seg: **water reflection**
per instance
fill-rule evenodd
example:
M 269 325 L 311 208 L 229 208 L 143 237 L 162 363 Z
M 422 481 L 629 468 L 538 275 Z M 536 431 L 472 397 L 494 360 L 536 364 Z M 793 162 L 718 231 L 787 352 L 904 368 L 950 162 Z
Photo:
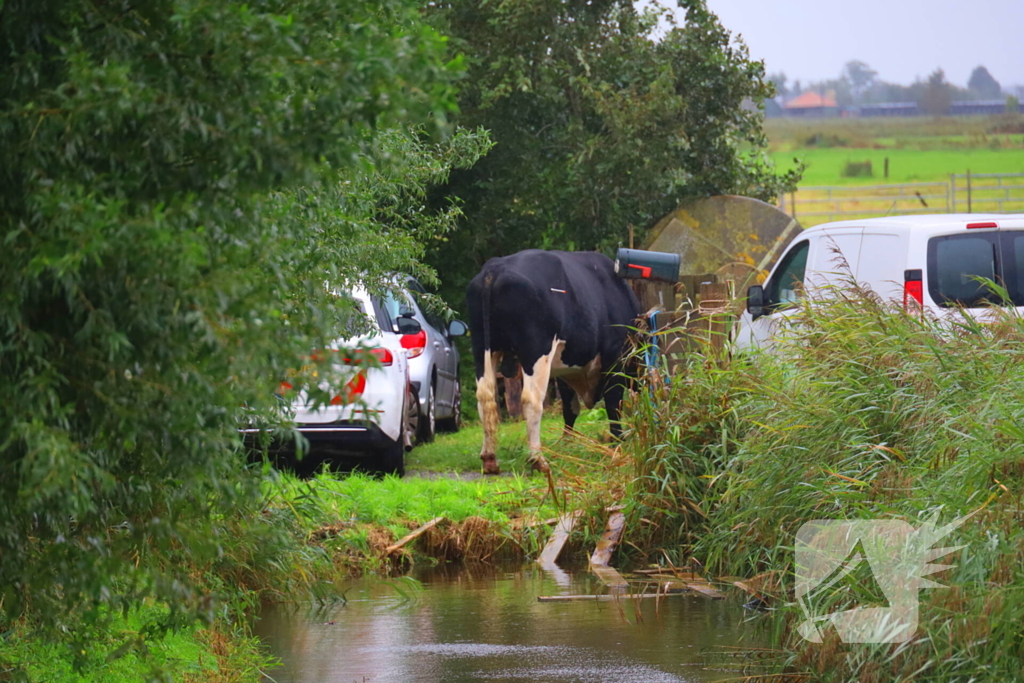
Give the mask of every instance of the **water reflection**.
M 531 564 L 504 570 L 488 567 L 424 570 L 415 575 L 425 586 L 414 600 L 405 600 L 381 579 L 356 580 L 348 591 L 349 604 L 325 609 L 274 605 L 264 610 L 256 632 L 283 664 L 268 673 L 279 683 L 307 683 L 519 681 L 659 683 L 712 680 L 737 674 L 703 670 L 701 650 L 729 645 L 759 646 L 754 626 L 743 621 L 748 617 L 736 600 L 714 601 L 692 596 L 665 598 L 656 609 L 654 601 L 538 603 L 537 595 L 606 593 L 604 587 L 584 569 L 556 576 Z

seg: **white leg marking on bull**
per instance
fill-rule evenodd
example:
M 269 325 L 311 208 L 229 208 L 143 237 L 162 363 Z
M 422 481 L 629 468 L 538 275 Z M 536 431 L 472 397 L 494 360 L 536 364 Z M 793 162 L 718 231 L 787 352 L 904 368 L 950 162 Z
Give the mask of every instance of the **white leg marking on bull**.
M 476 394 L 478 403 L 478 408 L 483 426 L 484 435 L 481 456 L 486 474 L 495 474 L 499 473 L 496 457 L 499 416 L 497 401 L 497 389 L 496 370 L 502 354 L 485 350 L 484 355 L 484 369 L 482 377 L 478 378 Z
M 560 356 L 564 343 L 555 336 L 552 343 L 551 351 L 537 360 L 528 373 L 524 367 L 523 402 L 523 411 L 526 422 L 530 455 L 530 460 L 534 467 L 543 471 L 548 471 L 548 466 L 541 452 L 540 426 L 543 410 L 543 402 L 551 375 L 552 366 Z

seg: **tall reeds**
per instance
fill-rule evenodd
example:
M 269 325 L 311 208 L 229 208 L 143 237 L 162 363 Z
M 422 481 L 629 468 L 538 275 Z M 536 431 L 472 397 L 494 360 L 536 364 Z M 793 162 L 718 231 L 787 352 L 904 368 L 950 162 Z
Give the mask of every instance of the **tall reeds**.
M 1021 529 L 1024 468 L 1024 321 L 1011 310 L 994 308 L 938 320 L 897 309 L 849 283 L 794 312 L 773 351 L 740 355 L 715 352 L 710 346 L 692 355 L 684 371 L 658 378 L 631 398 L 632 437 L 625 442 L 634 460 L 636 475 L 631 498 L 634 512 L 648 521 L 640 547 L 663 549 L 674 562 L 693 562 L 715 575 L 753 576 L 774 569 L 783 580 L 772 604 L 787 613 L 795 532 L 811 519 L 902 519 L 916 526 L 937 510 L 943 523 L 980 509 L 946 545 L 968 545 L 946 561 L 957 566 L 937 575 L 937 581 L 951 587 L 922 591 L 921 629 L 913 641 L 900 645 L 844 645 L 834 635 L 823 644 L 804 643 L 783 618 L 781 643 L 790 649 L 789 672 L 810 672 L 819 680 L 1012 680 L 1020 675 L 1024 653 L 1018 624 L 1024 623 L 1024 533 Z M 857 602 L 857 589 L 835 601 Z

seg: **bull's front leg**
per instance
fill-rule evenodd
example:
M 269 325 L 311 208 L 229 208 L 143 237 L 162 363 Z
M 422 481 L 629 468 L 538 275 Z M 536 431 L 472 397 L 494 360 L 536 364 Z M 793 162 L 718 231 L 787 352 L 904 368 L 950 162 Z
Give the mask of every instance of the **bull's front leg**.
M 622 431 L 622 425 L 620 419 L 620 410 L 621 404 L 625 391 L 625 384 L 622 378 L 617 377 L 612 379 L 604 395 L 605 406 L 608 417 L 610 431 L 614 439 L 621 439 Z
M 477 388 L 476 392 L 479 414 L 482 422 L 484 434 L 480 457 L 482 461 L 484 474 L 495 475 L 501 473 L 497 460 L 497 439 L 499 424 L 499 413 L 497 401 L 497 384 L 496 369 L 500 359 L 500 354 L 485 350 L 482 374 L 477 377 Z

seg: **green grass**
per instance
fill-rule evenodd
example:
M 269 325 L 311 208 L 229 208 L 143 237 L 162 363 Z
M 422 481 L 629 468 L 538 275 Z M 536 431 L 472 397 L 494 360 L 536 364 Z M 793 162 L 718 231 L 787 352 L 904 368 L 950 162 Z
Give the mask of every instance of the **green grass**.
M 871 185 L 891 183 L 948 182 L 951 173 L 965 173 L 969 170 L 973 173 L 1024 173 L 1024 143 L 1019 148 L 984 149 L 863 149 L 841 148 L 809 148 L 775 152 L 771 155 L 782 172 L 795 166 L 794 158 L 807 165 L 800 187 L 834 185 Z M 848 161 L 868 161 L 872 162 L 874 177 L 847 178 L 840 174 Z M 883 176 L 885 157 L 889 159 L 889 178 Z
M 478 472 L 482 469 L 479 455 L 483 437 L 483 430 L 479 422 L 472 422 L 464 425 L 458 433 L 452 434 L 439 433 L 433 443 L 417 445 L 407 456 L 407 470 L 424 472 Z M 527 469 L 528 448 L 525 422 L 520 420 L 513 422 L 503 422 L 499 429 L 498 461 L 503 471 L 522 473 Z M 542 445 L 553 453 L 555 460 L 560 452 L 578 455 L 587 448 L 577 438 L 565 436 L 563 432 L 563 419 L 553 411 L 543 418 L 541 426 Z M 607 432 L 607 420 L 603 409 L 583 410 L 576 423 L 576 429 L 589 439 L 601 440 Z
M 206 630 L 198 624 L 164 633 L 154 629 L 166 613 L 166 609 L 149 602 L 143 609 L 130 612 L 126 617 L 115 613 L 110 624 L 89 634 L 89 645 L 76 651 L 70 644 L 43 641 L 33 637 L 31 629 L 24 625 L 17 626 L 0 638 L 0 657 L 10 665 L 21 665 L 30 679 L 52 683 L 128 683 L 165 677 L 177 681 L 207 682 L 257 680 L 269 661 L 254 638 L 243 632 L 225 631 L 226 625 Z
M 498 457 L 504 475 L 495 477 L 479 476 L 482 427 L 471 424 L 456 434 L 439 434 L 434 443 L 417 446 L 407 458 L 408 476 L 377 479 L 358 473 L 347 475 L 325 471 L 305 481 L 284 473 L 264 482 L 270 519 L 293 524 L 297 536 L 313 540 L 302 555 L 301 571 L 321 578 L 299 582 L 295 588 L 319 592 L 341 572 L 387 569 L 389 562 L 380 555 L 383 547 L 437 516 L 446 520 L 438 528 L 447 541 L 439 542 L 437 534 L 408 547 L 408 559 L 436 560 L 460 556 L 463 542 L 450 539 L 475 538 L 478 548 L 502 547 L 517 554 L 534 554 L 549 534 L 548 526 L 533 524 L 556 516 L 566 509 L 598 510 L 620 499 L 623 493 L 624 459 L 615 459 L 613 450 L 591 438 L 607 433 L 607 421 L 603 410 L 584 411 L 577 424 L 580 435 L 563 436 L 561 417 L 548 416 L 542 422 L 542 437 L 553 478 L 528 472 L 525 422 L 502 424 Z M 581 525 L 579 538 L 595 540 L 604 522 L 600 512 Z
M 520 476 L 466 480 L 444 477 L 431 479 L 409 476 L 402 478 L 391 476 L 377 479 L 358 473 L 340 476 L 326 471 L 309 480 L 300 480 L 286 474 L 274 488 L 282 500 L 302 514 L 304 526 L 308 529 L 334 524 L 342 524 L 354 528 L 359 525 L 374 525 L 387 528 L 397 535 L 404 535 L 410 526 L 417 526 L 439 516 L 458 523 L 473 516 L 506 525 L 513 514 L 517 515 L 534 506 L 541 496 L 535 496 L 535 489 L 539 482 Z

